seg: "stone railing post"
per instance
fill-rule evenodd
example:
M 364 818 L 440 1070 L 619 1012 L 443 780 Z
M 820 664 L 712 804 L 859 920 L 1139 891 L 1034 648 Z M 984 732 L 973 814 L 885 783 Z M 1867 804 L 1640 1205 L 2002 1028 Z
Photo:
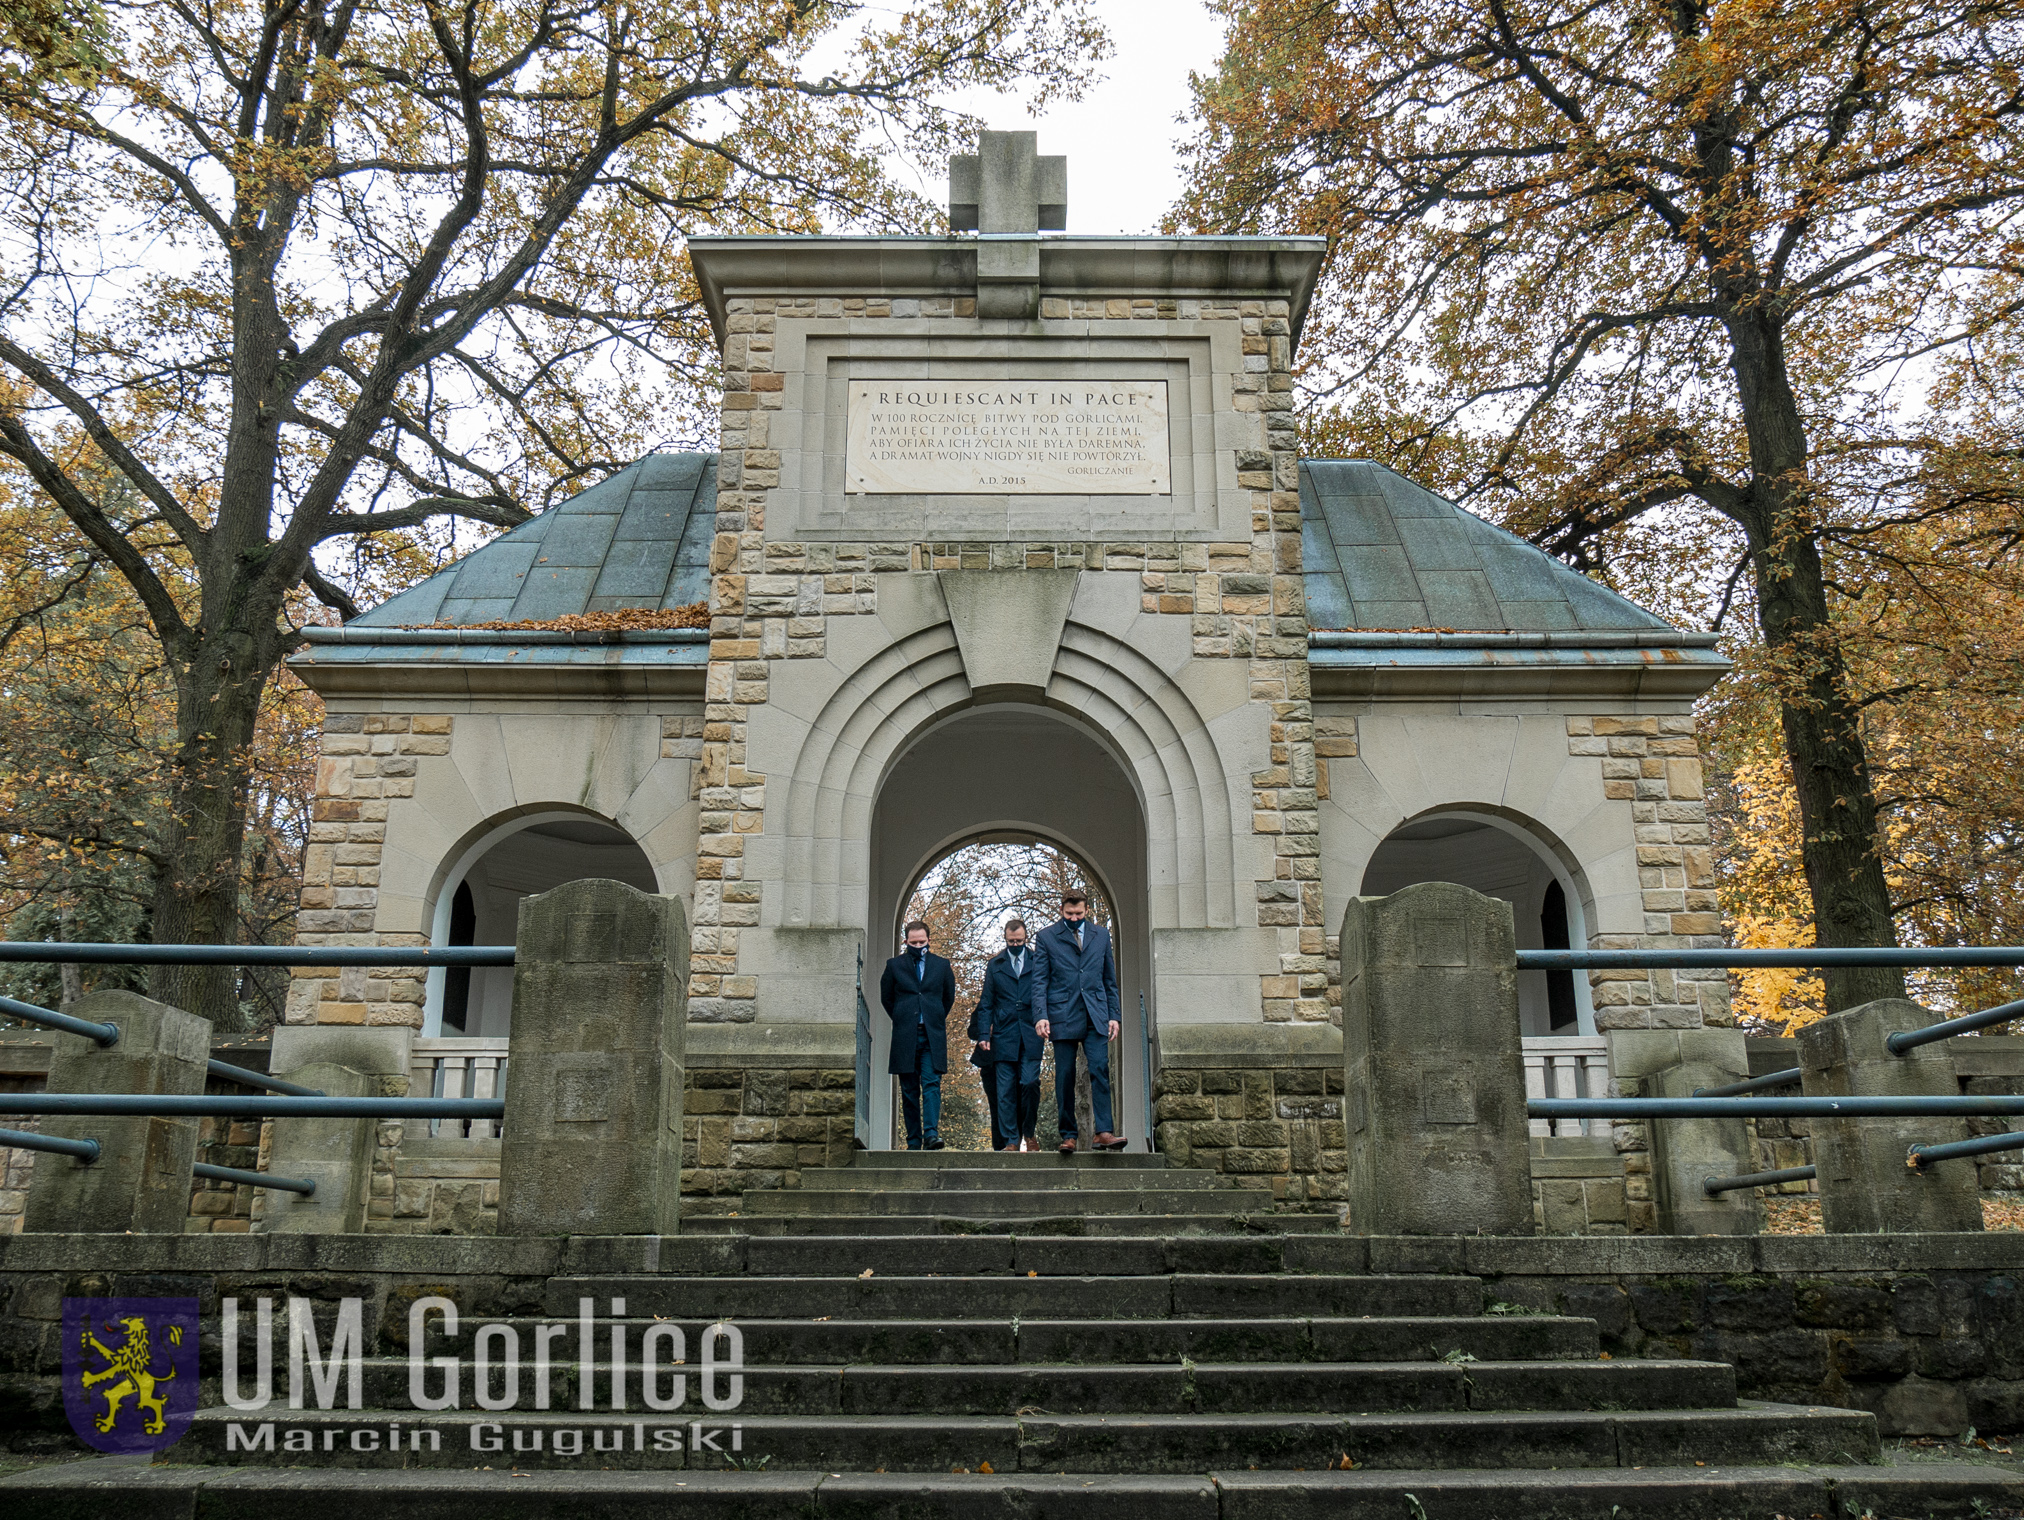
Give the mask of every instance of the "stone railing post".
M 348 1234 L 364 1233 L 372 1199 L 372 1179 L 383 1125 L 397 1122 L 370 1119 L 290 1117 L 272 1121 L 265 1169 L 275 1175 L 307 1178 L 318 1185 L 310 1197 L 277 1191 L 262 1192 L 258 1229 L 273 1233 Z M 404 1026 L 284 1025 L 275 1030 L 269 1068 L 274 1076 L 333 1096 L 390 1097 L 406 1096 L 413 1030 Z M 409 1120 L 406 1124 L 426 1126 L 427 1120 Z
M 578 880 L 522 901 L 519 914 L 500 1185 L 499 1232 L 511 1235 L 674 1233 L 678 1227 L 689 939 L 682 902 L 608 880 Z
M 1969 1138 L 1963 1118 L 1927 1117 L 1815 1118 L 1809 1121 L 1825 1230 L 1832 1233 L 1983 1230 L 1976 1168 L 1972 1161 L 1943 1163 L 1919 1170 L 1906 1164 L 1913 1145 L 1946 1143 Z M 1870 1095 L 1959 1096 L 1960 1088 L 1947 1042 L 1919 1047 L 1899 1057 L 1884 1044 L 1890 1034 L 1934 1024 L 1938 1017 L 1907 999 L 1882 999 L 1830 1016 L 1799 1030 L 1797 1042 L 1805 1097 Z
M 88 1164 L 57 1154 L 39 1155 L 25 1208 L 24 1229 L 37 1232 L 181 1234 L 188 1214 L 200 1120 L 194 1117 L 80 1115 L 48 1117 L 43 1132 L 63 1137 L 96 1139 L 102 1147 L 98 1159 Z M 121 1035 L 115 1045 L 102 1046 L 88 1036 L 55 1032 L 47 1092 L 168 1095 L 204 1093 L 212 1027 L 207 1020 L 128 991 L 108 990 L 88 995 L 66 1011 L 80 1018 L 117 1025 Z
M 1514 923 L 1510 904 L 1451 883 L 1420 883 L 1385 898 L 1356 898 L 1347 909 L 1341 936 L 1350 1228 L 1362 1234 L 1532 1234 L 1534 1227 L 1516 981 Z
M 1747 1121 L 1739 1118 L 1654 1119 L 1647 1123 L 1651 1176 L 1659 1231 L 1675 1235 L 1743 1235 L 1761 1233 L 1764 1209 L 1755 1189 L 1708 1195 L 1703 1180 L 1760 1170 Z M 1724 1086 L 1749 1077 L 1746 1038 L 1740 1029 L 1706 1028 L 1687 1030 L 1656 1029 L 1612 1031 L 1609 1036 L 1611 1074 L 1622 1092 L 1646 1097 L 1687 1098 L 1700 1088 Z

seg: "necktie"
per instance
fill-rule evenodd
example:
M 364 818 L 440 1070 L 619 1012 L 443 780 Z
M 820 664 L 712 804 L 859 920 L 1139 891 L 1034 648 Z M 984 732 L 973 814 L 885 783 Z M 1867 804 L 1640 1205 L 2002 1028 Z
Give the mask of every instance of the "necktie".
M 1083 928 L 1082 924 L 1079 920 L 1075 926 L 1075 938 L 1077 947 L 1079 951 L 1083 948 Z

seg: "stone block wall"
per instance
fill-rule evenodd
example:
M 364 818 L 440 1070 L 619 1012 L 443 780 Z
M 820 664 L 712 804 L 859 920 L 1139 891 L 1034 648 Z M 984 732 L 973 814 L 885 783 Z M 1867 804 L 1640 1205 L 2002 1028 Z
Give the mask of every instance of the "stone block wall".
M 305 853 L 296 942 L 306 945 L 423 944 L 426 935 L 382 935 L 377 929 L 381 861 L 391 800 L 414 796 L 418 763 L 424 757 L 449 755 L 453 722 L 451 715 L 330 714 L 325 717 L 309 840 Z M 289 992 L 285 1019 L 292 1023 L 337 1023 L 421 1026 L 426 983 L 415 967 L 297 968 Z
M 1536 1229 L 1546 1235 L 1619 1236 L 1650 1228 L 1649 1167 L 1641 1168 L 1643 1212 L 1635 1215 L 1631 1204 L 1632 1178 L 1628 1173 L 1628 1158 L 1617 1153 L 1608 1137 L 1570 1136 L 1533 1136 L 1529 1143 L 1531 1181 Z
M 855 1132 L 855 1072 L 851 1069 L 740 1067 L 692 1067 L 686 1074 L 683 1120 L 682 1207 L 683 1216 L 735 1214 L 744 1191 L 799 1186 L 802 1167 L 847 1165 Z
M 428 1137 L 426 1121 L 415 1121 L 416 1137 L 404 1140 L 393 1156 L 390 1174 L 375 1173 L 375 1193 L 368 1206 L 368 1228 L 376 1233 L 415 1234 L 490 1235 L 497 1232 L 501 1141 Z M 382 1208 L 390 1195 L 391 1212 Z M 385 1191 L 386 1181 L 391 1181 L 391 1195 Z
M 0 1234 L 19 1233 L 22 1228 L 28 1191 L 32 1181 L 37 1152 L 13 1148 L 0 1148 Z M 8 1127 L 31 1130 L 38 1128 L 34 1120 L 18 1119 Z
M 1722 1268 L 1664 1259 L 1665 1240 L 1654 1240 L 1648 1264 L 1640 1270 L 1570 1276 L 1528 1272 L 1517 1252 L 1501 1253 L 1506 1272 L 1485 1274 L 1490 1296 L 1537 1310 L 1595 1318 L 1605 1347 L 1613 1356 L 1694 1358 L 1732 1362 L 1744 1398 L 1859 1409 L 1875 1413 L 1885 1434 L 1958 1436 L 1971 1426 L 1985 1432 L 2024 1429 L 2024 1280 L 2014 1271 L 1945 1261 L 1953 1241 L 1980 1237 L 1909 1236 L 1892 1256 L 1933 1258 L 1927 1270 L 1881 1265 L 1872 1237 L 1843 1236 L 1812 1239 L 1764 1237 L 1762 1249 L 1799 1247 L 1790 1266 Z M 2001 1237 L 1989 1237 L 1987 1251 L 1964 1245 L 1961 1256 L 2014 1257 Z
M 1207 1168 L 1260 1195 L 1260 1205 L 1335 1211 L 1346 1197 L 1346 1139 L 1342 1110 L 1344 1073 L 1337 1065 L 1266 1068 L 1165 1068 L 1155 1078 L 1156 1144 L 1174 1166 Z
M 244 1185 L 199 1177 L 193 1180 L 190 1212 L 184 1228 L 189 1233 L 244 1233 L 252 1228 L 254 1200 L 259 1190 Z M 248 1170 L 259 1169 L 265 1126 L 262 1121 L 207 1117 L 200 1121 L 196 1160 L 204 1164 Z M 212 1090 L 237 1093 L 244 1090 L 215 1084 Z
M 1632 803 L 1644 923 L 1640 934 L 1591 934 L 1591 948 L 1720 948 L 1724 944 L 1694 716 L 1598 715 L 1568 717 L 1569 754 L 1600 759 L 1604 797 Z M 1712 968 L 1682 971 L 1591 971 L 1590 981 L 1597 1028 L 1689 1028 L 1733 1025 L 1726 971 Z

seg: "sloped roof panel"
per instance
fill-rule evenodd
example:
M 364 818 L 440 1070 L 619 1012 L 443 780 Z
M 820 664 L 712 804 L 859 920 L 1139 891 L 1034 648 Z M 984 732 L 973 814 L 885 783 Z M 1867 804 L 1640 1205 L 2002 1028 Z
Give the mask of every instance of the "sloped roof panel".
M 390 627 L 499 621 L 540 621 L 589 612 L 682 607 L 708 596 L 708 550 L 714 530 L 716 487 L 715 454 L 653 454 L 491 541 L 429 579 L 364 614 L 353 627 Z
M 1515 536 L 1379 465 L 1361 460 L 1304 460 L 1300 474 L 1305 580 L 1310 626 L 1316 629 L 1441 629 L 1534 632 L 1665 628 L 1662 620 Z

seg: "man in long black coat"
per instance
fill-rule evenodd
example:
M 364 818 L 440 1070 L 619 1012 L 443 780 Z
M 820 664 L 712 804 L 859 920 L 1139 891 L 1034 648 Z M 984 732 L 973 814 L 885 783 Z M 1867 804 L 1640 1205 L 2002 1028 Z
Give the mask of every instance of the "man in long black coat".
M 1033 964 L 1024 921 L 1014 918 L 1004 925 L 1006 948 L 988 963 L 973 1025 L 981 1034 L 994 1065 L 985 1068 L 986 1079 L 992 1081 L 994 1133 L 1003 1131 L 1004 1147 L 1035 1152 L 1041 1062 L 1044 1045 L 1034 1025 L 1031 998 Z
M 942 1074 L 947 1070 L 946 1017 L 955 1000 L 955 983 L 950 962 L 928 951 L 929 931 L 925 922 L 913 921 L 905 926 L 906 949 L 886 963 L 879 986 L 882 1005 L 894 1025 L 888 1071 L 900 1077 L 908 1150 L 945 1148 L 939 1133 Z
M 1129 1142 L 1113 1133 L 1108 1052 L 1119 1031 L 1119 993 L 1110 936 L 1103 927 L 1087 920 L 1087 898 L 1081 892 L 1071 891 L 1062 894 L 1062 919 L 1035 938 L 1032 999 L 1037 1034 L 1053 1041 L 1061 1153 L 1073 1154 L 1077 1147 L 1075 1080 L 1078 1054 L 1087 1061 L 1096 1129 L 1093 1144 L 1101 1150 L 1123 1150 Z

